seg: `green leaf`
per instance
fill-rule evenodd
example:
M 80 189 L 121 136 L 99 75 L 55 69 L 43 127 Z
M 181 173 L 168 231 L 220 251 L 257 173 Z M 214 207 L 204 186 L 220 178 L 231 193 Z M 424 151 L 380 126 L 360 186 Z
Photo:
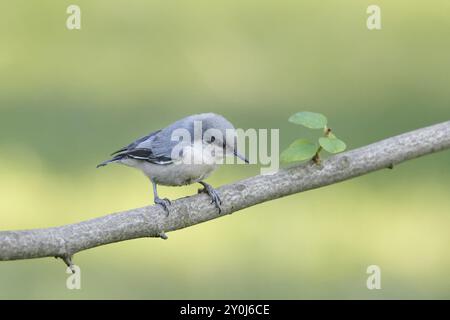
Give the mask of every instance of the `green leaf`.
M 291 144 L 288 148 L 281 153 L 281 160 L 284 162 L 290 162 L 301 161 L 305 160 L 310 159 L 315 155 L 318 149 L 318 145 L 309 141 L 305 139 L 298 139 Z
M 326 127 L 327 123 L 327 118 L 323 115 L 319 113 L 316 113 L 304 111 L 303 112 L 299 112 L 291 116 L 288 121 L 297 124 L 302 125 L 308 128 L 315 129 L 321 129 Z
M 346 148 L 346 144 L 341 140 L 337 138 L 334 135 L 330 137 L 323 137 L 319 138 L 319 143 L 322 148 L 328 152 L 333 154 L 341 152 L 345 150 Z

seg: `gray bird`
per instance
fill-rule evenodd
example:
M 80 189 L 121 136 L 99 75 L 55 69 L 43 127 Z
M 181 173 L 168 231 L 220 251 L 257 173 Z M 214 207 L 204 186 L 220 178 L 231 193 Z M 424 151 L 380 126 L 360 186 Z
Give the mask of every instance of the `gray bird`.
M 168 198 L 161 199 L 157 194 L 157 184 L 168 186 L 179 186 L 191 184 L 198 182 L 204 187 L 204 191 L 208 193 L 220 214 L 222 202 L 218 193 L 212 186 L 203 181 L 217 168 L 217 161 L 228 155 L 233 155 L 248 163 L 248 160 L 237 151 L 236 134 L 234 126 L 222 116 L 212 113 L 203 113 L 189 116 L 179 120 L 162 129 L 158 130 L 138 139 L 127 146 L 111 154 L 113 158 L 99 164 L 97 168 L 112 163 L 118 163 L 139 169 L 152 181 L 155 204 L 161 205 L 168 215 L 171 202 Z

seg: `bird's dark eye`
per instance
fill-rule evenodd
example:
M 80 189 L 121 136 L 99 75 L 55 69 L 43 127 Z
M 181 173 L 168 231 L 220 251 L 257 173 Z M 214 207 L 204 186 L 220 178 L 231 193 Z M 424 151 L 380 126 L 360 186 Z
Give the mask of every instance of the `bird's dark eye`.
M 213 135 L 210 139 L 210 143 L 213 143 L 215 141 L 215 137 Z

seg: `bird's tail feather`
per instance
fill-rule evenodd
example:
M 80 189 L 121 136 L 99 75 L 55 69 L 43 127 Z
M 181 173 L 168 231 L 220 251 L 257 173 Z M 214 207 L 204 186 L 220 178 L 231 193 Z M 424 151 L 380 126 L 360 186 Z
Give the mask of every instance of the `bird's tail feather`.
M 105 161 L 97 165 L 96 168 L 102 167 L 107 165 L 107 164 L 115 162 L 123 158 L 123 156 L 121 155 L 117 155 L 119 156 L 116 156 L 111 159 Z

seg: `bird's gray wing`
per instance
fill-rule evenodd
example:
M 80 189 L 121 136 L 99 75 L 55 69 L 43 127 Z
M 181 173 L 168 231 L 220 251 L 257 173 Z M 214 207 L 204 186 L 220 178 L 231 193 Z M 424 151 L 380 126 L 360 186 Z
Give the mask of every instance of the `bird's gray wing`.
M 158 136 L 161 135 L 161 130 L 158 130 L 138 139 L 132 143 L 125 147 L 112 154 L 117 156 L 124 157 L 129 157 L 138 160 L 146 161 L 157 164 L 169 164 L 173 162 L 173 160 L 171 157 L 171 149 L 172 151 L 170 140 L 165 148 L 161 148 L 161 141 L 165 140 Z
M 130 144 L 116 151 L 111 154 L 112 155 L 118 154 L 127 151 L 132 150 L 136 148 L 136 146 L 152 137 L 153 136 L 159 133 L 162 130 L 158 130 L 151 133 L 136 140 Z

